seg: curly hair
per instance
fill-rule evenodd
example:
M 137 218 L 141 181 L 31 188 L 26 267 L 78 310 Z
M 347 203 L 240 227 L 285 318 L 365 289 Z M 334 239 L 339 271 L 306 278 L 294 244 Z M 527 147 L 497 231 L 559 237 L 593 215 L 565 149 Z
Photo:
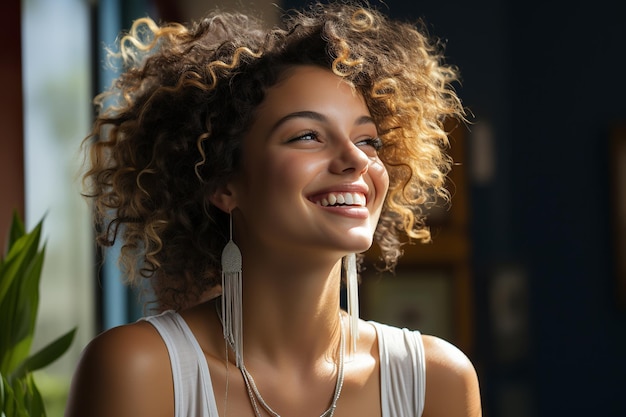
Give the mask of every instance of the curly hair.
M 266 29 L 253 17 L 235 13 L 216 13 L 187 26 L 175 23 L 158 25 L 148 17 L 135 21 L 130 31 L 119 40 L 119 51 L 114 54 L 124 67 L 110 89 L 95 98 L 99 113 L 84 143 L 89 166 L 84 176 L 85 195 L 94 200 L 95 222 L 99 226 L 98 243 L 106 246 L 122 240 L 120 263 L 130 284 L 149 277 L 159 309 L 180 309 L 193 303 L 205 291 L 218 285 L 220 274 L 219 256 L 227 238 L 227 215 L 209 203 L 208 198 L 238 171 L 242 137 L 251 124 L 268 88 L 276 84 L 288 68 L 298 65 L 315 65 L 327 68 L 350 83 L 364 97 L 384 144 L 379 155 L 389 172 L 390 186 L 374 238 L 388 267 L 395 267 L 405 238 L 429 241 L 430 233 L 424 222 L 423 208 L 437 199 L 450 199 L 444 184 L 452 162 L 446 152 L 449 143 L 444 121 L 463 118 L 464 110 L 451 84 L 458 79 L 456 69 L 443 63 L 442 46 L 428 35 L 422 25 L 392 20 L 370 6 L 345 2 L 333 4 L 315 4 L 305 10 L 286 12 L 281 28 Z

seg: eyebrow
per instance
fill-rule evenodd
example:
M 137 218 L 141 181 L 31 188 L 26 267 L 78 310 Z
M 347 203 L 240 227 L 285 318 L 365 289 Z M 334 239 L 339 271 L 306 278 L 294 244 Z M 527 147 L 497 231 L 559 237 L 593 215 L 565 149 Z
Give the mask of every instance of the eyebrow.
M 271 131 L 275 130 L 281 125 L 290 120 L 301 118 L 303 118 L 321 122 L 328 122 L 328 118 L 322 114 L 317 112 L 311 111 L 300 111 L 296 112 L 290 113 L 281 118 L 272 126 Z M 372 124 L 376 125 L 372 117 L 365 115 L 358 117 L 354 124 L 357 125 Z

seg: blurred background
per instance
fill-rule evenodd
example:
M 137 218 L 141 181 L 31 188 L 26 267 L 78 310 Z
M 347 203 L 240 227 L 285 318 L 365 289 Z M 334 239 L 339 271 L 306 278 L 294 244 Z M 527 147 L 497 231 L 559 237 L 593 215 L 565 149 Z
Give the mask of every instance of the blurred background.
M 394 276 L 381 276 L 371 264 L 363 274 L 361 305 L 364 317 L 417 328 L 450 340 L 465 350 L 477 367 L 481 384 L 485 416 L 501 417 L 576 416 L 626 416 L 626 205 L 626 5 L 612 0 L 581 1 L 435 1 L 371 0 L 373 4 L 392 17 L 410 21 L 423 19 L 429 32 L 445 43 L 447 62 L 460 67 L 462 82 L 455 87 L 470 112 L 471 124 L 454 129 L 452 151 L 458 164 L 452 172 L 453 208 L 432 212 L 433 244 L 406 246 L 406 255 Z M 95 251 L 89 209 L 80 196 L 80 143 L 89 128 L 93 113 L 90 99 L 108 85 L 116 74 L 105 66 L 105 50 L 134 19 L 148 15 L 160 20 L 190 21 L 215 8 L 251 11 L 271 24 L 278 21 L 281 9 L 304 6 L 308 1 L 92 0 L 6 0 L 0 5 L 3 48 L 0 69 L 4 90 L 0 102 L 3 135 L 0 157 L 0 228 L 2 249 L 13 209 L 23 214 L 29 229 L 43 217 L 47 248 L 36 344 L 45 344 L 75 325 L 80 329 L 71 351 L 53 366 L 36 375 L 53 417 L 62 415 L 70 377 L 83 346 L 99 331 L 138 319 L 144 312 L 136 294 L 122 286 L 111 251 L 101 268 L 97 265 L 104 255 Z

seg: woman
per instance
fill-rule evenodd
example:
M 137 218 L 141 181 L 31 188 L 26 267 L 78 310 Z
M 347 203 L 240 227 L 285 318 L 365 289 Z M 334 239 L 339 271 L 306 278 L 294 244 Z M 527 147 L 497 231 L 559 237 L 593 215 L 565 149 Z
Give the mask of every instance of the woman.
M 126 68 L 110 92 L 97 99 L 100 104 L 116 102 L 100 112 L 90 136 L 90 168 L 85 177 L 103 231 L 98 239 L 107 246 L 122 238 L 121 263 L 133 283 L 149 278 L 161 314 L 102 333 L 85 349 L 74 378 L 66 416 L 256 416 L 480 416 L 478 381 L 470 361 L 457 349 L 441 339 L 358 319 L 355 258 L 377 241 L 388 268 L 396 265 L 402 235 L 423 240 L 430 238 L 419 209 L 436 195 L 447 197 L 443 184 L 451 162 L 444 152 L 448 142 L 443 120 L 464 115 L 460 102 L 450 86 L 456 71 L 442 64 L 440 51 L 426 36 L 408 24 L 390 21 L 374 10 L 355 5 L 331 4 L 288 15 L 283 29 L 263 30 L 254 19 L 238 14 L 214 14 L 188 28 L 175 24 L 160 26 L 141 18 L 121 41 L 120 55 Z M 348 286 L 349 314 L 340 310 L 339 292 L 343 274 Z

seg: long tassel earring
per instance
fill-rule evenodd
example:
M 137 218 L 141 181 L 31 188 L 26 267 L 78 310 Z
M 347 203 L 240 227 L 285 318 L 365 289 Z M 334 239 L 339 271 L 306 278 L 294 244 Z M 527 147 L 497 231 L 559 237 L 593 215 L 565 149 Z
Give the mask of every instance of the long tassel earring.
M 243 339 L 242 310 L 242 258 L 240 250 L 233 240 L 232 225 L 232 213 L 230 213 L 230 238 L 223 251 L 221 260 L 222 266 L 222 301 L 221 306 L 222 310 L 223 330 L 224 339 L 230 344 L 235 356 L 236 366 L 240 369 L 242 362 Z
M 356 263 L 356 255 L 353 253 L 346 256 L 344 263 L 346 277 L 347 293 L 347 306 L 349 318 L 349 329 L 351 344 L 350 342 L 351 350 L 350 355 L 356 353 L 357 342 L 359 335 L 358 325 L 359 321 L 359 311 L 358 288 L 357 270 Z

